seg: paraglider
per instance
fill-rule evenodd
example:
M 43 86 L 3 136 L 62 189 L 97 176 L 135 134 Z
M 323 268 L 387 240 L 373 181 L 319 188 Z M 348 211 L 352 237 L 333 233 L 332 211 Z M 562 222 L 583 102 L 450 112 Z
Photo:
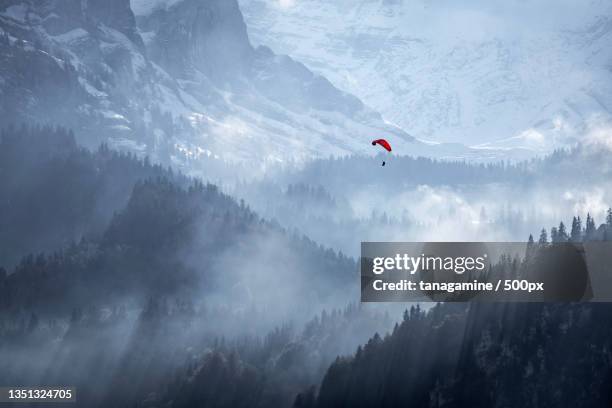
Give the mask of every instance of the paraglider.
M 383 148 L 389 152 L 393 151 L 392 150 L 392 148 L 390 144 L 387 140 L 383 139 L 379 139 L 372 141 L 372 143 L 373 146 L 378 145 L 382 146 Z M 383 161 L 381 166 L 385 166 L 387 162 Z

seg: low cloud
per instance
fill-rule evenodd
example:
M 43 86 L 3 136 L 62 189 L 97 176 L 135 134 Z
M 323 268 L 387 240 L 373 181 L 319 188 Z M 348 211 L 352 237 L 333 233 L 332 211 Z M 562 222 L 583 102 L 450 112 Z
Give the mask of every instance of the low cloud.
M 596 148 L 605 148 L 612 151 L 612 120 L 596 117 L 590 121 L 588 130 L 584 141 L 586 145 Z

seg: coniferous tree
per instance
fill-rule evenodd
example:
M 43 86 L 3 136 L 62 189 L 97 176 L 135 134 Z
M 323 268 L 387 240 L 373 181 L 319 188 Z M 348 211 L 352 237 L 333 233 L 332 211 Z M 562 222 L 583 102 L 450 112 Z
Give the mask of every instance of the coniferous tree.
M 542 228 L 538 242 L 539 244 L 543 245 L 548 243 L 548 237 L 547 232 L 545 228 Z
M 559 242 L 558 234 L 558 230 L 557 227 L 552 227 L 551 230 L 551 241 L 552 243 L 556 243 Z
M 535 250 L 535 246 L 534 239 L 532 234 L 530 234 L 528 240 L 526 252 L 526 256 L 530 259 L 533 255 Z
M 570 236 L 572 242 L 580 242 L 582 239 L 582 224 L 581 219 L 578 215 L 578 217 L 574 216 L 572 221 L 572 225 L 571 229 Z
M 585 230 L 585 231 L 584 235 L 585 239 L 592 239 L 596 231 L 595 220 L 594 222 L 593 216 L 592 218 L 589 212 L 587 215 Z
M 558 229 L 558 231 L 557 238 L 558 242 L 567 242 L 569 239 L 566 228 L 563 222 L 560 222 Z

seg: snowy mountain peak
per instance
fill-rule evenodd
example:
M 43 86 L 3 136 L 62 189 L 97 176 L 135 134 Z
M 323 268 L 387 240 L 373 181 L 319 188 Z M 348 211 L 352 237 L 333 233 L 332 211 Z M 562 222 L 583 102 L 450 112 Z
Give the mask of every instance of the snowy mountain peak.
M 81 143 L 95 148 L 101 142 L 173 165 L 189 173 L 210 172 L 211 162 L 247 164 L 250 169 L 265 169 L 269 163 L 301 161 L 330 155 L 375 154 L 369 142 L 374 138 L 385 137 L 391 140 L 398 154 L 424 155 L 454 159 L 473 158 L 483 160 L 498 158 L 494 149 L 469 149 L 457 144 L 447 145 L 422 143 L 388 121 L 356 97 L 335 87 L 324 77 L 289 56 L 276 54 L 264 46 L 252 47 L 238 3 L 234 0 L 132 1 L 134 13 L 127 0 L 47 0 L 38 2 L 14 0 L 0 6 L 0 94 L 0 120 L 4 123 L 25 121 L 65 125 L 73 129 Z
M 547 150 L 572 142 L 581 136 L 588 121 L 594 115 L 610 116 L 612 111 L 612 3 L 604 0 L 593 0 L 577 7 L 574 1 L 474 1 L 464 2 L 419 0 L 415 1 L 341 0 L 332 2 L 321 0 L 296 1 L 240 0 L 253 42 L 266 44 L 276 51 L 288 54 L 304 62 L 308 67 L 330 79 L 335 85 L 352 93 L 416 137 L 440 141 L 460 142 L 470 145 L 507 146 L 532 148 L 524 135 L 539 133 L 544 139 Z M 560 120 L 566 124 L 561 128 L 556 125 Z

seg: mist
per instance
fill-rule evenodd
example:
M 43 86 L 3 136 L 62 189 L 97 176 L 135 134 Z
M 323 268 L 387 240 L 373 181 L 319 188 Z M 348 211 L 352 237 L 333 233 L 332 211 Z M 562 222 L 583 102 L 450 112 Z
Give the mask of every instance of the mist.
M 604 222 L 612 197 L 610 160 L 612 153 L 608 146 L 611 136 L 609 122 L 596 121 L 583 136 L 584 142 L 542 158 L 522 162 L 481 165 L 460 162 L 450 163 L 410 157 L 358 157 L 320 160 L 295 169 L 287 169 L 268 174 L 262 180 L 227 187 L 227 191 L 251 203 L 254 209 L 265 216 L 297 230 L 320 242 L 354 257 L 359 256 L 360 241 L 510 241 L 525 242 L 531 233 L 536 237 L 542 228 L 549 228 L 563 221 L 567 226 L 573 216 L 579 216 L 584 220 L 589 215 L 599 222 Z M 382 159 L 387 161 L 386 168 L 379 165 Z
M 610 385 L 603 371 L 611 349 L 606 307 L 571 305 L 372 304 L 360 302 L 360 244 L 369 241 L 527 241 L 530 235 L 543 246 L 556 242 L 611 239 L 612 227 L 612 127 L 607 106 L 609 9 L 603 1 L 579 8 L 570 0 L 559 3 L 511 1 L 498 8 L 486 2 L 374 1 L 326 3 L 315 0 L 141 0 L 33 1 L 9 0 L 0 7 L 0 386 L 76 386 L 79 407 L 135 407 L 302 408 L 381 405 L 379 389 L 390 393 L 384 404 L 398 406 L 448 400 L 454 406 L 494 406 L 487 400 L 465 402 L 456 384 L 469 391 L 494 388 L 509 401 L 542 400 L 547 407 L 563 403 L 527 386 L 526 400 L 514 400 L 514 380 L 552 377 L 557 390 L 573 389 L 565 382 L 587 372 L 575 383 L 577 400 L 594 393 L 589 384 Z M 580 350 L 577 366 L 558 370 L 565 350 Z M 377 150 L 370 140 L 388 137 L 393 152 Z

